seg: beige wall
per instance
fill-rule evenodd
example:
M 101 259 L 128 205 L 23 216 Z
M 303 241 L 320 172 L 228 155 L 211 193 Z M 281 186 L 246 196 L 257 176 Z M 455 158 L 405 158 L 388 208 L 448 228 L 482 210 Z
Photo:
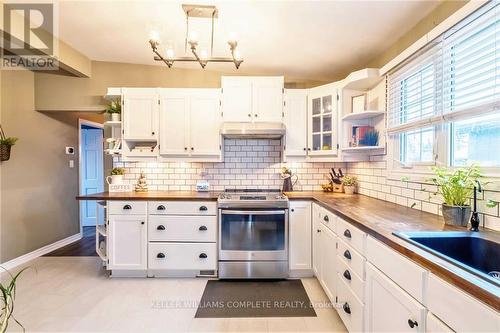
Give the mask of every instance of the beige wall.
M 220 78 L 224 73 L 206 70 L 174 68 L 169 69 L 165 66 L 156 66 L 93 61 L 92 66 L 92 74 L 90 78 L 79 78 L 40 73 L 35 74 L 36 98 L 36 110 L 72 110 L 76 108 L 84 110 L 106 104 L 103 97 L 108 87 L 166 87 L 189 88 L 213 88 L 220 87 Z M 311 81 L 297 80 L 286 78 L 287 86 L 295 88 L 308 87 L 323 84 L 319 81 Z M 232 71 L 230 75 L 248 75 L 236 71 Z M 249 73 L 253 75 L 258 75 L 258 73 Z
M 44 114 L 34 110 L 34 100 L 35 74 L 28 71 L 3 71 L 1 93 L 2 125 L 7 135 L 18 137 L 19 141 L 13 148 L 10 161 L 1 162 L 1 240 L 1 256 L 0 261 L 4 262 L 79 232 L 78 205 L 75 198 L 78 192 L 78 162 L 77 155 L 73 156 L 75 160 L 75 168 L 71 169 L 67 166 L 70 158 L 64 151 L 65 146 L 78 146 L 78 133 L 77 128 L 78 116 L 101 122 L 103 116 L 73 113 Z

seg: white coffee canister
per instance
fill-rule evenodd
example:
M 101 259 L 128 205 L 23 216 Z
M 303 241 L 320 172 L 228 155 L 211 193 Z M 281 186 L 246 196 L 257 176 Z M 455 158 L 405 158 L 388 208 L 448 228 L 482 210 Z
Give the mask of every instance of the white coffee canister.
M 111 175 L 106 177 L 106 181 L 108 184 L 109 185 L 113 184 L 114 185 L 123 184 L 123 175 Z

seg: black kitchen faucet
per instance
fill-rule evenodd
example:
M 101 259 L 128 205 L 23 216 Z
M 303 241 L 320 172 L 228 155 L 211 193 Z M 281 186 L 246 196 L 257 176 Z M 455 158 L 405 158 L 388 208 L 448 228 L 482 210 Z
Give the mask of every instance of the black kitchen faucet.
M 477 210 L 477 191 L 482 192 L 481 182 L 477 181 L 476 182 L 477 186 L 474 186 L 473 203 L 473 211 L 470 220 L 471 227 L 470 230 L 473 231 L 479 231 L 479 218 Z

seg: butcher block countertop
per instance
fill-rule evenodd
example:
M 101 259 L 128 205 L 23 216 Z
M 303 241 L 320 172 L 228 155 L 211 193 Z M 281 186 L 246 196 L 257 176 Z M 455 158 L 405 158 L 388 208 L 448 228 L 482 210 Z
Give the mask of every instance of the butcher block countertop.
M 467 231 L 467 228 L 445 226 L 442 217 L 407 207 L 361 195 L 348 195 L 340 193 L 317 192 L 287 192 L 286 194 L 290 200 L 311 200 L 336 214 L 356 227 L 427 269 L 434 274 L 499 311 L 500 311 L 500 288 L 488 283 L 474 275 L 463 270 L 401 239 L 392 233 L 397 232 L 432 231 Z M 170 200 L 217 200 L 218 192 L 155 191 L 140 193 L 133 192 L 115 193 L 104 192 L 85 196 L 78 196 L 77 200 L 145 200 L 149 201 Z M 479 233 L 482 237 L 500 241 L 500 233 L 482 229 Z

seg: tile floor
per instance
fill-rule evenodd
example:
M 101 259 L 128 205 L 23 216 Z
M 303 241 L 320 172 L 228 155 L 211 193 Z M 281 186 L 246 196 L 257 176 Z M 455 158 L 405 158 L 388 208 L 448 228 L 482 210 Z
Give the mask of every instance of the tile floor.
M 196 306 L 189 306 L 200 300 L 206 283 L 206 279 L 150 279 L 108 278 L 100 263 L 99 259 L 94 257 L 41 257 L 28 264 L 36 270 L 25 271 L 18 283 L 15 316 L 25 327 L 28 332 L 214 332 L 346 332 L 345 328 L 334 309 L 328 308 L 316 308 L 317 317 L 302 318 L 195 319 Z M 326 304 L 327 298 L 316 279 L 303 279 L 303 283 L 311 300 L 319 305 Z M 168 308 L 164 306 L 166 300 L 187 305 L 179 308 Z M 9 331 L 22 331 L 13 322 L 9 327 Z

